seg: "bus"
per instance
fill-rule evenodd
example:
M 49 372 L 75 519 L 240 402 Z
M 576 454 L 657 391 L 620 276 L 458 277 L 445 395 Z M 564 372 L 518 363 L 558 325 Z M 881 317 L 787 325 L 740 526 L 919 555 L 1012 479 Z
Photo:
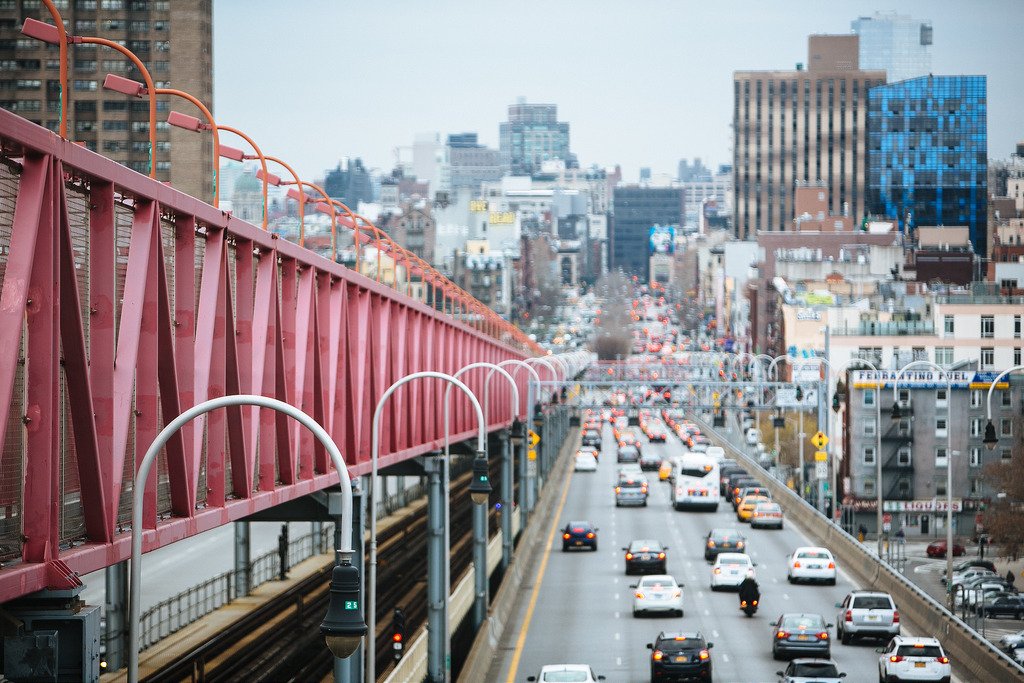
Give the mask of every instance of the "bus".
M 675 510 L 696 509 L 716 511 L 721 497 L 720 486 L 720 469 L 718 460 L 711 454 L 691 452 L 680 456 L 676 467 L 671 501 Z

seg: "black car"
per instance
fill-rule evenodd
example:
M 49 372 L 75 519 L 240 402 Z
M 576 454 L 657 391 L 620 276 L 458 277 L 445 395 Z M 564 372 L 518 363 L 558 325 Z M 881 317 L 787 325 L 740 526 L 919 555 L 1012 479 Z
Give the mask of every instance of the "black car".
M 713 676 L 713 667 L 710 651 L 713 647 L 713 643 L 707 642 L 702 634 L 696 631 L 687 632 L 661 632 L 653 643 L 648 643 L 647 648 L 652 650 L 650 679 L 652 683 L 670 682 L 711 681 Z
M 589 548 L 594 551 L 598 550 L 597 528 L 587 521 L 571 521 L 566 524 L 563 530 L 562 536 L 563 540 L 562 547 L 563 552 L 575 548 Z
M 639 462 L 640 458 L 640 451 L 634 446 L 628 445 L 618 447 L 617 462 L 621 463 Z
M 781 659 L 790 656 L 810 656 L 829 659 L 831 642 L 829 630 L 833 625 L 826 622 L 822 615 L 809 613 L 788 613 L 780 616 L 777 621 L 771 623 L 772 629 L 772 651 L 774 659 Z
M 744 535 L 738 530 L 734 528 L 717 528 L 709 531 L 705 538 L 704 556 L 707 561 L 714 561 L 718 554 L 722 552 L 729 552 L 746 553 L 746 540 Z
M 651 470 L 655 471 L 659 470 L 662 462 L 662 457 L 654 452 L 646 451 L 641 453 L 639 462 L 642 470 L 648 471 Z
M 583 446 L 592 447 L 597 450 L 601 450 L 602 440 L 600 432 L 595 430 L 588 430 L 583 433 L 582 440 L 581 442 Z
M 996 595 L 991 597 L 984 599 L 978 609 L 980 615 L 987 617 L 996 617 L 1005 616 L 1020 620 L 1024 614 L 1024 598 L 1018 595 Z
M 659 541 L 651 539 L 633 540 L 628 547 L 623 548 L 625 561 L 625 574 L 644 574 L 648 573 L 667 574 L 667 560 L 666 553 L 667 547 L 663 547 Z

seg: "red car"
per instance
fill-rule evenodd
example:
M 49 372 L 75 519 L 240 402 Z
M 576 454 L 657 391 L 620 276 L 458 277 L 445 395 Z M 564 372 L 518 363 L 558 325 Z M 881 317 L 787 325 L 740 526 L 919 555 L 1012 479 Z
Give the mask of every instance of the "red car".
M 926 549 L 926 553 L 929 557 L 942 558 L 946 557 L 947 545 L 946 540 L 937 540 L 928 545 Z M 956 557 L 965 555 L 966 551 L 965 547 L 959 544 L 954 542 L 953 547 L 953 556 Z

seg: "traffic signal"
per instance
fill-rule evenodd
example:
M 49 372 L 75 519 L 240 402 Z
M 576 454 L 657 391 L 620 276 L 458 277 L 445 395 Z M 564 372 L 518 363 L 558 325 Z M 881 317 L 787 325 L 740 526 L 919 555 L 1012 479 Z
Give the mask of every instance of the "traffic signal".
M 797 402 L 803 402 L 804 393 L 801 386 L 797 386 L 795 396 Z
M 840 408 L 840 401 L 839 397 L 838 392 L 833 394 L 832 401 L 832 410 L 835 412 L 839 412 Z
M 406 625 L 404 613 L 400 608 L 396 607 L 393 612 L 392 629 L 393 657 L 396 662 L 402 658 L 404 651 L 404 642 Z

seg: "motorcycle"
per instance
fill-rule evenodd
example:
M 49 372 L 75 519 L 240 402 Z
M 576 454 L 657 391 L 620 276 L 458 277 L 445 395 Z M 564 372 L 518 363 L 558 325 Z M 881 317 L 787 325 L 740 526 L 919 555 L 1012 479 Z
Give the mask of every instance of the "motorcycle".
M 747 617 L 751 617 L 757 612 L 758 606 L 759 601 L 755 599 L 749 602 L 745 600 L 741 600 L 740 605 L 740 609 L 745 613 Z

